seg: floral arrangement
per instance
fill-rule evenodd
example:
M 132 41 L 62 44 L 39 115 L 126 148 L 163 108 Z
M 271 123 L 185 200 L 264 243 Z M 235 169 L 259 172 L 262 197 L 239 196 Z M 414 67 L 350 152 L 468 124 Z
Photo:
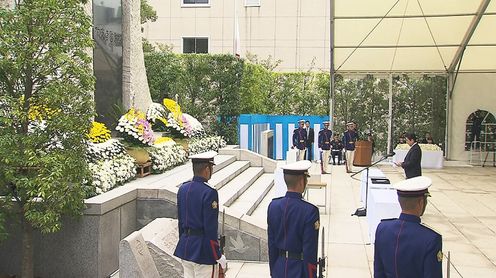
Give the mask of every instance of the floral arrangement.
M 178 125 L 182 127 L 182 112 L 179 104 L 177 104 L 174 100 L 166 98 L 163 100 L 163 104 L 165 107 L 170 113 L 169 113 Z
M 88 135 L 89 140 L 93 143 L 103 143 L 107 141 L 111 138 L 111 133 L 109 129 L 105 126 L 105 124 L 93 121 L 92 126 Z
M 432 144 L 419 144 L 421 150 L 428 151 L 441 151 L 441 149 L 438 145 Z M 398 144 L 395 149 L 402 150 L 409 150 L 410 148 L 411 147 L 407 144 Z
M 124 138 L 128 142 L 133 144 L 149 146 L 153 145 L 155 139 L 154 134 L 151 128 L 151 124 L 147 120 L 145 114 L 132 108 L 119 119 L 118 125 L 116 128 Z
M 171 139 L 166 137 L 161 137 L 165 139 L 158 139 L 155 145 L 149 149 L 149 153 L 152 161 L 152 171 L 155 173 L 162 173 L 167 170 L 173 167 L 184 163 L 187 159 L 187 154 L 183 147 L 177 144 Z
M 159 131 L 167 130 L 174 135 L 181 137 L 192 137 L 201 135 L 204 133 L 204 129 L 201 123 L 197 119 L 186 113 L 182 113 L 180 105 L 171 99 L 165 98 L 162 105 L 158 103 L 152 103 L 147 111 L 146 117 L 149 122 L 153 124 L 154 130 L 161 130 Z
M 212 151 L 217 151 L 221 148 L 225 147 L 227 144 L 225 140 L 220 136 L 210 136 L 206 137 L 192 138 L 190 142 L 189 143 L 188 150 L 189 148 L 189 154 L 192 155 L 204 152 L 214 150 Z
M 155 126 L 161 127 L 160 128 L 160 129 L 164 129 L 168 126 L 168 122 L 167 120 L 168 114 L 164 106 L 158 103 L 152 103 L 149 107 L 147 111 L 146 116 L 147 120 Z
M 91 186 L 95 187 L 96 193 L 100 194 L 125 183 L 130 180 L 134 179 L 136 172 L 136 167 L 135 160 L 127 154 L 123 145 L 117 140 L 111 139 L 105 142 L 97 144 L 88 141 L 87 152 L 87 157 L 89 168 L 92 173 L 92 177 Z
M 197 119 L 190 115 L 183 112 L 182 116 L 182 120 L 184 125 L 183 134 L 191 138 L 191 137 L 198 136 L 202 135 L 204 133 L 204 129 L 202 125 Z

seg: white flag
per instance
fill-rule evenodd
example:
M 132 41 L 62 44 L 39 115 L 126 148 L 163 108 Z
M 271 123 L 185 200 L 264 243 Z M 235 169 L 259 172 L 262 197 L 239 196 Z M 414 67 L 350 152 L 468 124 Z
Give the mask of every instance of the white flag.
M 241 55 L 240 37 L 239 32 L 239 25 L 237 12 L 236 1 L 234 1 L 235 8 L 234 15 L 234 29 L 233 48 L 233 53 L 236 57 L 240 57 Z

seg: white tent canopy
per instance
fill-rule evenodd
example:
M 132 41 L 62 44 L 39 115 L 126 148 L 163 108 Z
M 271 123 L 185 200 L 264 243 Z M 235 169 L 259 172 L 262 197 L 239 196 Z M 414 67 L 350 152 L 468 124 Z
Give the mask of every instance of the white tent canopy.
M 335 0 L 335 6 L 335 68 L 337 73 L 417 72 L 438 73 L 456 72 L 458 59 L 457 52 L 461 52 L 466 40 L 467 46 L 459 70 L 461 72 L 496 72 L 496 9 L 496 1 L 483 0 L 342 0 Z M 478 15 L 481 11 L 480 21 Z

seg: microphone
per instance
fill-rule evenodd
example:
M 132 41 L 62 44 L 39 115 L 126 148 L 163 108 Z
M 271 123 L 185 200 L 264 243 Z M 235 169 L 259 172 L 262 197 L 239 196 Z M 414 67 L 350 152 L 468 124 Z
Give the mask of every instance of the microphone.
M 387 157 L 385 158 L 390 157 L 391 157 L 395 155 L 395 152 L 391 152 L 393 153 L 387 154 L 383 157 Z

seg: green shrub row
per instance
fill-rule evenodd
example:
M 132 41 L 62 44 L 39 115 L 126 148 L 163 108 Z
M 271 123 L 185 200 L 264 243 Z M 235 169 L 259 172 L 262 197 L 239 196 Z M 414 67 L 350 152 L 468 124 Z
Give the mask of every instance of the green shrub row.
M 176 99 L 185 111 L 197 118 L 214 132 L 224 136 L 229 144 L 237 144 L 237 117 L 241 114 L 308 115 L 329 115 L 329 73 L 316 71 L 289 73 L 274 72 L 271 66 L 264 63 L 254 63 L 225 54 L 216 55 L 206 54 L 175 54 L 166 49 L 158 52 L 150 52 L 146 54 L 145 61 L 151 94 L 154 101 L 159 102 L 164 98 Z M 398 76 L 393 79 L 393 133 L 393 147 L 400 134 L 407 131 L 417 132 L 421 136 L 426 132 L 432 132 L 435 141 L 440 142 L 444 141 L 446 81 L 444 77 L 420 76 L 416 78 L 405 76 Z M 386 151 L 387 141 L 389 80 L 367 75 L 361 78 L 347 79 L 336 76 L 334 132 L 341 133 L 345 130 L 345 122 L 352 120 L 358 122 L 360 131 L 370 130 L 373 134 L 376 142 L 376 150 Z

